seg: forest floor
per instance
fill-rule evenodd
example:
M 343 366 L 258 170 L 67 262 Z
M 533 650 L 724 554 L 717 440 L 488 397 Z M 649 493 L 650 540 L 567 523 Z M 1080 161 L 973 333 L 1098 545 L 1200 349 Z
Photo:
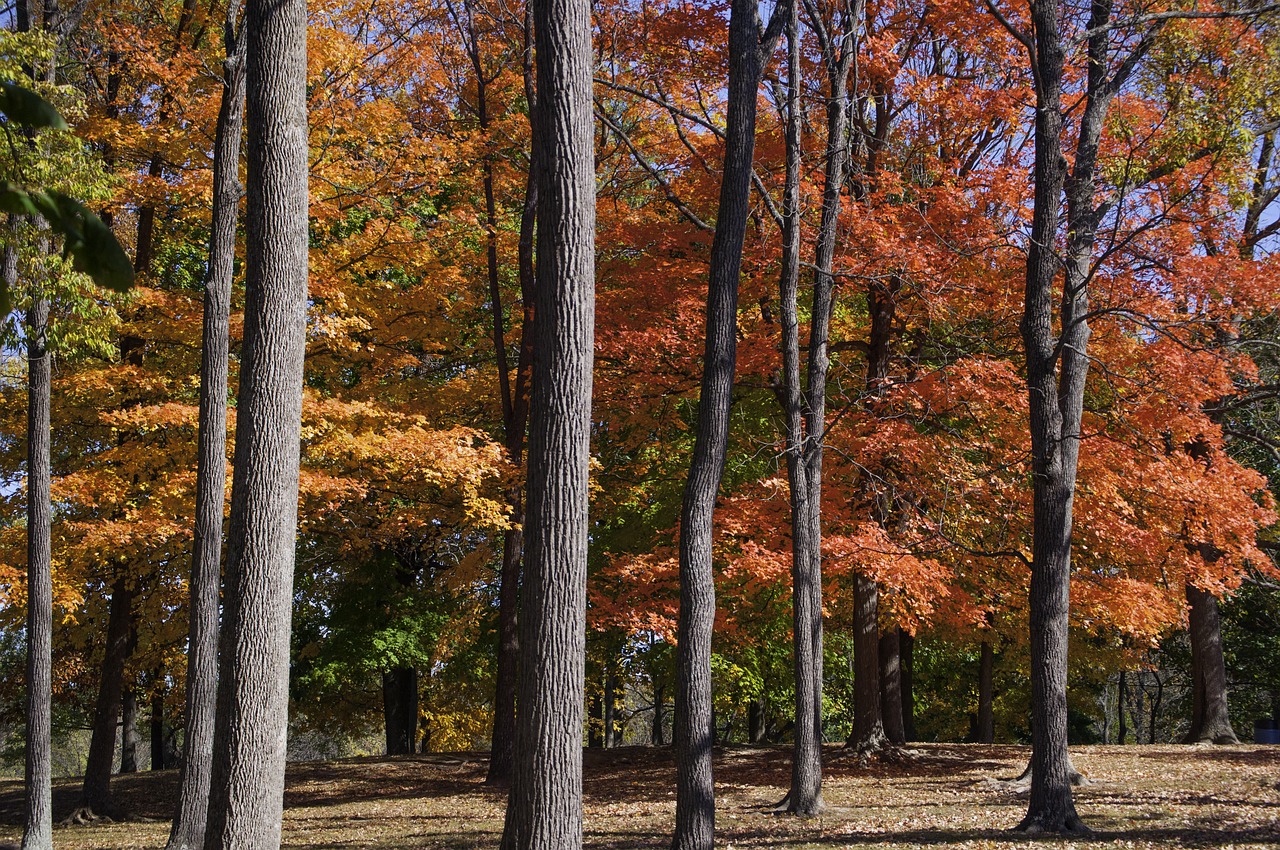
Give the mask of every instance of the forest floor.
M 803 819 L 769 814 L 763 809 L 783 797 L 790 775 L 788 747 L 718 749 L 716 765 L 718 846 L 722 848 L 912 848 L 940 846 L 1000 850 L 1048 845 L 1057 848 L 1280 848 L 1280 747 L 1087 746 L 1073 749 L 1073 763 L 1093 781 L 1076 792 L 1078 810 L 1095 833 L 1091 839 L 1033 841 L 1008 831 L 1024 814 L 1026 799 L 996 781 L 1019 773 L 1029 755 L 1026 747 L 917 744 L 895 757 L 863 764 L 834 746 L 826 752 L 823 816 Z M 367 758 L 289 765 L 283 845 L 290 848 L 496 848 L 501 830 L 505 794 L 483 786 L 485 754 L 437 754 L 397 758 Z M 674 765 L 666 749 L 622 748 L 585 751 L 586 845 L 601 850 L 666 849 L 674 811 Z M 162 848 L 177 784 L 175 770 L 118 777 L 114 784 L 120 802 L 138 819 L 130 822 L 59 828 L 54 834 L 57 848 Z M 0 783 L 0 847 L 20 837 L 21 785 L 11 781 Z M 74 806 L 79 783 L 64 780 L 55 786 L 55 816 L 64 817 Z

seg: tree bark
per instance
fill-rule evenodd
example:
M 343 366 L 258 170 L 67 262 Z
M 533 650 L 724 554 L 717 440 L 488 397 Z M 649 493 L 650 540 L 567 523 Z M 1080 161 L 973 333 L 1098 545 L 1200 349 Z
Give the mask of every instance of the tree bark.
M 166 729 L 167 725 L 164 713 L 164 699 L 165 693 L 163 667 L 159 667 L 155 670 L 153 681 L 154 689 L 151 702 L 149 724 L 150 770 L 164 770 L 168 762 L 166 751 L 167 740 Z
M 673 850 L 710 850 L 714 835 L 714 789 L 711 758 L 713 742 L 710 661 L 715 609 L 715 593 L 712 563 L 714 510 L 725 464 L 736 355 L 738 285 L 749 204 L 756 124 L 757 96 L 764 64 L 779 37 L 787 3 L 774 7 L 768 31 L 761 33 L 757 0 L 732 0 L 729 28 L 729 71 L 724 160 L 717 222 L 711 253 L 706 320 L 706 340 L 694 450 L 682 502 L 679 548 L 680 598 L 677 628 L 675 730 L 677 797 Z
M 654 708 L 651 729 L 651 745 L 655 747 L 665 746 L 665 687 L 663 681 L 654 681 L 653 691 Z
M 994 653 L 990 641 L 982 640 L 981 647 L 979 674 L 979 699 L 976 732 L 976 742 L 986 744 L 994 743 L 993 681 L 994 665 Z
M 1193 713 L 1191 726 L 1182 743 L 1238 744 L 1239 742 L 1230 722 L 1218 600 L 1213 594 L 1188 584 L 1184 590 L 1190 609 L 1190 640 L 1192 648 L 1192 679 Z
M 142 741 L 138 726 L 138 705 L 135 691 L 131 687 L 125 689 L 122 694 L 121 721 L 122 738 L 120 774 L 136 773 L 139 769 Z
M 511 493 L 511 527 L 504 533 L 503 554 L 499 592 L 499 619 L 495 682 L 494 720 L 486 784 L 504 786 L 510 783 L 513 767 L 519 660 L 519 593 L 523 547 L 522 527 L 525 517 L 522 495 L 516 487 Z M 504 435 L 509 458 L 514 465 L 522 462 L 528 415 L 529 382 L 533 361 L 536 272 L 534 262 L 534 234 L 537 206 L 537 178 L 536 145 L 531 144 L 524 204 L 521 215 L 518 248 L 518 269 L 524 313 L 514 387 L 508 400 L 504 389 Z M 536 105 L 533 64 L 532 4 L 527 2 L 524 23 L 523 77 L 532 135 Z M 505 347 L 500 294 L 491 277 L 491 294 L 496 293 L 493 309 L 496 343 Z M 505 352 L 498 368 L 506 372 Z
M 114 765 L 118 726 L 121 713 L 125 666 L 133 648 L 133 590 L 126 575 L 117 576 L 112 586 L 104 650 L 90 744 L 82 787 L 81 808 L 94 816 L 118 819 L 122 814 L 111 794 L 110 781 Z
M 383 694 L 386 755 L 412 755 L 416 748 L 418 711 L 418 682 L 417 671 L 411 667 L 398 667 L 383 673 Z
M 880 632 L 878 649 L 881 713 L 886 737 L 891 744 L 900 745 L 905 743 L 905 730 L 902 711 L 899 647 L 899 633 L 896 626 Z
M 514 770 L 502 845 L 509 850 L 545 850 L 582 847 L 582 798 L 581 775 L 585 660 L 586 570 L 588 523 L 589 446 L 594 332 L 594 285 L 595 193 L 592 83 L 591 10 L 589 0 L 534 0 L 534 15 L 537 37 L 537 116 L 534 127 L 539 172 L 536 264 L 538 285 L 528 453 L 527 515 L 520 629 L 521 659 Z
M 52 850 L 52 740 L 51 717 L 52 681 L 51 635 L 52 631 L 51 475 L 50 410 L 51 388 L 51 355 L 48 348 L 49 303 L 43 295 L 41 280 L 31 285 L 31 305 L 25 318 L 28 366 L 27 475 L 27 603 L 26 718 L 24 829 L 21 850 Z M 17 291 L 17 251 L 10 245 L 4 253 L 4 272 L 10 293 Z
M 224 58 L 222 100 L 215 130 L 212 221 L 203 309 L 199 417 L 197 443 L 196 514 L 190 585 L 188 647 L 184 723 L 184 750 L 179 779 L 178 803 L 166 850 L 195 850 L 204 846 L 211 782 L 218 683 L 218 609 L 227 461 L 226 452 L 230 305 L 236 245 L 236 230 L 241 191 L 239 167 L 244 110 L 246 38 L 242 27 L 237 25 L 233 2 L 224 25 Z
M 815 663 L 815 635 L 820 634 L 821 598 L 819 553 L 815 549 L 814 534 L 818 527 L 813 515 L 805 458 L 804 404 L 801 383 L 797 292 L 799 283 L 801 134 L 800 93 L 800 49 L 797 6 L 790 5 L 786 28 L 788 47 L 785 132 L 786 172 L 783 205 L 783 237 L 780 288 L 782 387 L 778 389 L 785 420 L 785 450 L 790 492 L 792 555 L 793 663 L 795 705 L 791 785 L 786 800 L 786 811 L 810 816 L 821 810 L 821 685 Z
M 854 625 L 854 725 L 846 745 L 863 753 L 876 751 L 884 747 L 888 740 L 884 729 L 880 699 L 879 642 L 877 622 L 878 590 L 875 582 L 860 574 L 855 574 Z
M 910 632 L 899 628 L 899 655 L 904 733 L 905 741 L 910 742 L 917 739 L 917 734 L 914 718 L 913 659 L 915 637 Z
M 245 14 L 248 151 L 248 188 L 246 214 L 246 302 L 229 533 L 224 620 L 220 640 L 220 662 L 213 770 L 205 850 L 277 848 L 280 843 L 287 728 L 290 628 L 296 533 L 303 366 L 307 309 L 308 229 L 308 153 L 306 96 L 306 0 L 248 1 Z
M 1127 708 L 1127 701 L 1126 672 L 1122 670 L 1119 675 L 1117 702 L 1118 727 L 1117 744 L 1124 744 L 1127 736 L 1127 719 L 1125 715 Z

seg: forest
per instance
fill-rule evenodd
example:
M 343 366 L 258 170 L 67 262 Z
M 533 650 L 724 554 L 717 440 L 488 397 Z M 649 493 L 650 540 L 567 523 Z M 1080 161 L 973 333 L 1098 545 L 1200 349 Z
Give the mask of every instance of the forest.
M 1280 5 L 1257 0 L 104 0 L 13 0 L 0 20 L 0 671 L 0 846 L 229 848 L 749 846 L 846 844 L 991 846 L 1044 834 L 1172 847 L 1280 842 L 1280 514 Z M 398 820 L 309 832 L 307 806 L 361 805 L 352 822 L 394 799 Z M 924 807 L 953 800 L 928 826 L 893 820 L 894 794 Z M 412 833 L 417 805 L 436 826 Z

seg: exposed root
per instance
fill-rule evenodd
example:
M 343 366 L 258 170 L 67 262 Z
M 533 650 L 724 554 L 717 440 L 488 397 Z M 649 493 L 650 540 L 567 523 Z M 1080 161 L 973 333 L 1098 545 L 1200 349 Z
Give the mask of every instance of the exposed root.
M 1073 814 L 1063 817 L 1060 822 L 1056 817 L 1050 823 L 1040 817 L 1033 818 L 1029 815 L 1017 826 L 1011 831 L 1032 837 L 1069 835 L 1083 837 L 1093 835 L 1093 831 L 1077 816 Z
M 117 813 L 99 813 L 87 806 L 81 806 L 72 811 L 66 818 L 58 822 L 58 826 L 63 827 L 108 824 L 115 823 L 124 819 Z

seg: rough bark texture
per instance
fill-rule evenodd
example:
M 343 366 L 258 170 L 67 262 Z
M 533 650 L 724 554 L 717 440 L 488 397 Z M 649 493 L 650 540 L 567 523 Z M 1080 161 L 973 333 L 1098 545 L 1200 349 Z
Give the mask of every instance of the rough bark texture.
M 979 702 L 976 722 L 975 739 L 977 743 L 989 744 L 994 742 L 993 682 L 994 662 L 994 653 L 990 642 L 984 640 L 981 645 L 979 672 Z
M 1059 341 L 1054 330 L 1053 293 L 1060 262 L 1055 249 L 1067 164 L 1062 151 L 1063 124 L 1061 106 L 1064 49 L 1058 28 L 1058 5 L 1050 0 L 1034 0 L 1031 11 L 1036 34 L 1037 109 L 1035 126 L 1034 213 L 1028 254 L 1022 333 L 1027 359 L 1033 482 L 1033 547 L 1030 595 L 1031 698 L 1032 708 L 1032 780 L 1028 812 L 1018 829 L 1033 833 L 1083 830 L 1075 809 L 1069 776 L 1066 687 L 1072 502 L 1078 456 L 1080 409 L 1087 361 L 1083 359 L 1087 327 L 1075 312 L 1061 318 L 1073 338 L 1062 349 L 1062 381 L 1058 380 Z M 1063 296 L 1063 309 L 1075 306 L 1069 281 Z
M 220 641 L 220 663 L 215 745 L 205 850 L 252 850 L 279 847 L 287 732 L 289 649 L 297 507 L 303 363 L 306 324 L 308 226 L 306 76 L 306 8 L 304 0 L 249 0 L 245 12 L 248 151 L 248 188 L 246 214 L 246 302 L 229 533 L 224 621 Z
M 1226 675 L 1222 644 L 1218 600 L 1213 594 L 1188 584 L 1185 590 L 1190 609 L 1190 640 L 1192 652 L 1192 682 L 1193 710 L 1191 726 L 1182 743 L 1239 744 L 1229 718 Z
M 857 573 L 854 578 L 854 692 L 854 722 L 847 745 L 861 752 L 872 752 L 882 748 L 887 742 L 881 711 L 879 679 L 879 641 L 877 625 L 878 589 L 875 582 Z
M 494 718 L 489 766 L 485 784 L 504 786 L 510 783 L 513 767 L 519 661 L 519 593 L 523 547 L 524 505 L 522 495 L 517 487 L 510 495 L 512 527 L 504 532 L 502 569 L 500 575 L 498 642 L 495 675 Z M 528 416 L 529 384 L 533 361 L 535 298 L 534 233 L 537 205 L 537 184 L 536 144 L 531 146 L 524 205 L 521 216 L 518 246 L 518 268 L 524 317 L 514 387 L 510 400 L 503 403 L 505 444 L 511 462 L 518 464 L 522 461 Z M 525 92 L 530 111 L 531 128 L 537 101 L 533 82 L 532 5 L 526 4 L 524 32 L 523 76 Z M 494 300 L 493 307 L 496 340 L 504 347 L 501 300 Z M 505 352 L 499 369 L 506 371 Z
M 47 347 L 49 305 L 36 282 L 32 288 L 32 300 L 25 327 L 28 362 L 27 481 L 27 612 L 25 802 L 23 850 L 52 850 L 52 733 L 51 726 L 52 670 L 51 647 L 52 617 L 50 400 L 51 396 L 51 356 Z M 11 293 L 17 290 L 17 252 L 10 248 L 5 250 L 4 273 Z
M 709 850 L 714 840 L 714 789 L 711 758 L 714 741 L 710 661 L 715 602 L 712 556 L 714 510 L 725 464 L 736 355 L 738 285 L 749 204 L 758 93 L 763 64 L 781 31 L 773 27 L 788 14 L 782 6 L 775 8 L 770 31 L 762 40 L 757 0 L 732 0 L 729 28 L 729 77 L 724 159 L 717 223 L 711 253 L 706 320 L 706 339 L 694 451 L 683 497 L 679 545 L 680 599 L 677 629 L 675 731 L 677 800 L 673 850 Z
M 880 633 L 878 649 L 880 682 L 880 699 L 882 720 L 886 737 L 890 743 L 899 745 L 905 743 L 905 729 L 903 721 L 901 690 L 901 674 L 899 652 L 899 633 L 896 625 Z
M 240 194 L 239 169 L 245 78 L 245 35 L 230 12 L 224 27 L 225 58 L 222 101 L 215 131 L 212 221 L 203 309 L 200 405 L 197 444 L 196 518 L 192 555 L 184 726 L 184 754 L 180 770 L 178 803 L 166 850 L 196 850 L 204 845 L 213 757 L 213 745 L 218 683 L 218 608 L 227 461 L 226 446 L 230 306 Z
M 537 228 L 537 331 L 530 412 L 524 578 L 521 591 L 519 708 L 516 720 L 515 765 L 502 846 L 514 850 L 545 850 L 582 847 L 581 771 L 584 693 L 588 480 L 594 325 L 595 178 L 592 121 L 592 83 L 591 12 L 589 0 L 534 0 L 537 41 L 537 114 L 535 136 L 539 169 Z
M 120 774 L 138 772 L 141 757 L 142 741 L 138 726 L 139 713 L 136 692 L 131 688 L 127 688 L 122 695 L 121 722 L 122 737 Z
M 90 743 L 82 785 L 81 808 L 96 816 L 118 819 L 121 814 L 111 795 L 110 781 L 114 764 L 118 726 L 122 704 L 125 666 L 133 647 L 133 590 L 126 576 L 118 576 L 112 585 L 104 650 Z
M 815 666 L 815 619 L 821 619 L 821 577 L 813 574 L 821 562 L 813 540 L 817 524 L 813 516 L 805 460 L 804 404 L 801 384 L 799 327 L 797 295 L 799 279 L 800 225 L 799 189 L 801 165 L 800 58 L 798 8 L 793 4 L 786 24 L 788 51 L 786 98 L 786 172 L 783 205 L 783 237 L 780 284 L 782 384 L 778 391 L 785 418 L 785 451 L 790 493 L 792 556 L 793 660 L 795 704 L 791 786 L 786 799 L 787 812 L 812 815 L 821 810 L 821 686 Z
M 913 662 L 915 637 L 911 633 L 899 628 L 899 654 L 900 680 L 904 734 L 905 739 L 908 743 L 917 739 L 914 717 Z
M 388 755 L 412 755 L 416 748 L 418 711 L 418 684 L 417 671 L 411 667 L 399 667 L 383 673 L 383 696 L 386 751 Z

